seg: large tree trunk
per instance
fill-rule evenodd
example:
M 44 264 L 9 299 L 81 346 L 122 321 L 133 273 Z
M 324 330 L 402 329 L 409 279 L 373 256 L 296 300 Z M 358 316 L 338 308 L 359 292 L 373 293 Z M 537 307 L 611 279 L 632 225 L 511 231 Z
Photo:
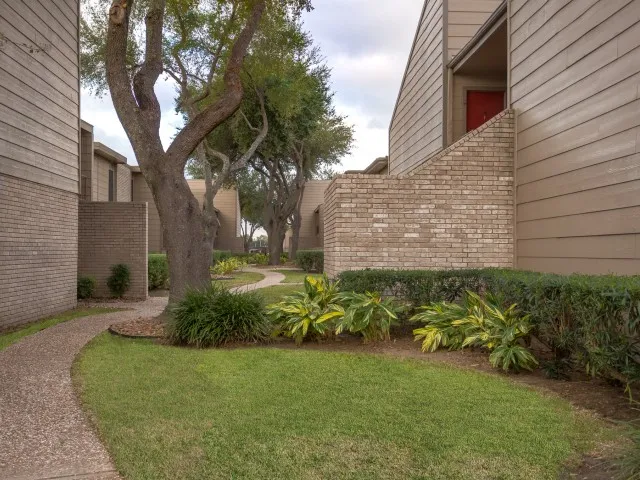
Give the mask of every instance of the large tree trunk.
M 293 215 L 292 230 L 291 247 L 289 253 L 289 260 L 293 261 L 296 259 L 299 243 L 300 231 L 302 222 L 301 213 L 301 208 L 303 199 L 304 191 L 304 182 L 299 189 L 298 199 L 297 199 L 294 213 Z
M 204 216 L 198 202 L 192 193 L 187 182 L 183 176 L 168 172 L 169 168 L 162 168 L 158 171 L 154 168 L 147 171 L 145 176 L 152 191 L 162 225 L 170 272 L 170 291 L 169 304 L 182 298 L 187 288 L 207 288 L 211 282 L 209 268 L 212 256 L 212 245 L 207 236 Z M 141 159 L 141 165 L 149 164 Z
M 277 227 L 271 232 L 267 231 L 268 235 L 268 240 L 269 262 L 270 265 L 277 266 L 281 264 L 280 258 L 283 253 L 283 246 L 285 235 L 282 231 L 281 227 Z

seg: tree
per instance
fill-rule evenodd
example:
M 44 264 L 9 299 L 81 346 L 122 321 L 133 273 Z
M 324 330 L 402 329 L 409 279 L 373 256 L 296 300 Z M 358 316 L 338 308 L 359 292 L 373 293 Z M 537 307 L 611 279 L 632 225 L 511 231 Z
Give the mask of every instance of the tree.
M 255 232 L 259 229 L 263 227 L 262 210 L 266 200 L 266 194 L 262 180 L 259 174 L 251 169 L 247 169 L 236 176 L 235 184 L 239 194 L 239 200 L 242 220 L 241 227 L 245 251 L 249 250 L 252 243 Z
M 184 177 L 184 171 L 188 159 L 206 137 L 238 110 L 244 94 L 241 76 L 244 59 L 255 33 L 259 28 L 265 10 L 280 9 L 284 15 L 310 7 L 309 0 L 137 0 L 113 0 L 106 19 L 99 13 L 105 2 L 88 6 L 88 20 L 83 22 L 82 66 L 85 82 L 99 90 L 107 84 L 118 117 L 131 143 L 142 172 L 151 190 L 162 222 L 170 269 L 171 283 L 170 303 L 180 299 L 188 287 L 207 287 L 210 283 L 209 266 L 213 248 L 207 231 L 210 220 L 203 214 Z M 165 150 L 160 139 L 161 106 L 153 88 L 162 74 L 187 80 L 190 89 L 201 91 L 198 96 L 188 96 L 196 108 Z M 176 12 L 186 11 L 198 13 L 189 18 L 189 28 L 184 28 Z

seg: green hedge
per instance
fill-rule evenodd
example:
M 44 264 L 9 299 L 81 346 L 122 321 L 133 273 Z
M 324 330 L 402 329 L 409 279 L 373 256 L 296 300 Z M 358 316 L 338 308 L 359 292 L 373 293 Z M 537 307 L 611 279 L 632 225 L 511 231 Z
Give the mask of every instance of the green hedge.
M 553 350 L 557 359 L 570 359 L 591 373 L 617 379 L 629 385 L 640 380 L 640 276 L 624 277 L 616 276 L 558 275 L 512 270 L 483 269 L 477 270 L 423 271 L 402 271 L 370 270 L 343 272 L 340 276 L 342 290 L 359 292 L 376 291 L 408 300 L 415 307 L 442 300 L 455 301 L 466 289 L 482 294 L 489 291 L 504 298 L 505 305 L 517 304 L 522 312 L 531 316 L 537 338 Z
M 296 253 L 296 257 L 295 261 L 297 266 L 302 269 L 306 272 L 318 272 L 322 273 L 324 270 L 324 252 L 321 250 L 300 250 Z
M 168 288 L 169 276 L 169 268 L 166 254 L 150 254 L 148 257 L 148 289 L 151 290 Z

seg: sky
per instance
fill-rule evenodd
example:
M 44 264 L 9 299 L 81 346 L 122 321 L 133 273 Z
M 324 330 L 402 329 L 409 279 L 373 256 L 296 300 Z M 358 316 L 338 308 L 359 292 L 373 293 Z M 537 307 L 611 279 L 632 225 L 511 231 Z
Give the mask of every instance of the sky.
M 347 122 L 353 125 L 355 130 L 355 144 L 351 154 L 343 159 L 341 170 L 363 169 L 378 157 L 388 155 L 388 128 L 424 0 L 314 0 L 314 10 L 304 16 L 305 29 L 310 32 L 332 70 L 332 86 L 335 93 L 334 102 L 338 113 L 347 116 Z M 129 142 L 121 126 L 109 97 L 97 98 L 83 90 L 81 100 L 82 118 L 94 126 L 95 139 L 126 156 L 129 164 L 137 164 Z M 173 110 L 175 94 L 174 86 L 167 81 L 159 81 L 155 88 L 163 110 L 161 137 L 166 147 L 181 124 L 181 119 Z

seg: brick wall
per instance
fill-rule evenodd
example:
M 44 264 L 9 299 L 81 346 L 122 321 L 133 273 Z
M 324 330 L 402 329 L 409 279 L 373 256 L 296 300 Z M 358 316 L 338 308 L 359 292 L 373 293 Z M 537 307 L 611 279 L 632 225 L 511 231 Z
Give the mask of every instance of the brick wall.
M 117 176 L 117 186 L 116 201 L 121 202 L 132 202 L 132 173 L 129 167 L 125 164 L 118 164 L 116 168 Z
M 77 240 L 78 195 L 8 176 L 0 175 L 0 329 L 32 321 L 76 307 Z
M 408 175 L 376 176 L 360 174 L 342 175 L 333 180 L 326 193 L 324 208 L 324 227 L 325 271 L 332 276 L 344 271 L 367 268 L 430 269 L 444 268 L 513 267 L 513 159 L 514 115 L 512 111 L 505 111 L 478 129 L 471 132 L 450 147 L 420 165 Z
M 147 218 L 147 203 L 96 202 L 81 202 L 79 207 L 78 276 L 93 276 L 97 281 L 96 297 L 110 297 L 111 295 L 106 283 L 113 265 L 122 263 L 129 265 L 131 272 L 131 285 L 125 297 L 136 299 L 146 299 L 148 294 L 147 267 L 147 237 L 148 233 Z

